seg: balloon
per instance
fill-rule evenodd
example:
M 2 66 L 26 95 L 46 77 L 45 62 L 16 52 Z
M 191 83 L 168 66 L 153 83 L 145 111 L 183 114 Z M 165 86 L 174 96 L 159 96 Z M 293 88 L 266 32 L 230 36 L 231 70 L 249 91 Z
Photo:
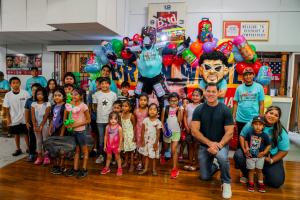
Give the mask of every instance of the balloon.
M 173 61 L 174 55 L 163 55 L 162 60 L 162 64 L 163 62 L 164 66 L 168 66 L 172 65 Z
M 122 41 L 115 39 L 114 38 L 111 42 L 113 51 L 117 54 L 118 57 L 120 57 L 121 50 L 123 49 L 123 45 Z
M 95 64 L 90 64 L 92 65 L 87 65 L 84 67 L 84 71 L 88 73 L 95 73 L 100 71 L 100 69 L 99 65 Z
M 245 60 L 248 61 L 253 61 L 254 55 L 255 55 L 255 51 L 251 48 L 247 41 L 244 37 L 245 36 L 239 35 L 241 36 L 236 36 L 233 40 L 233 44 L 238 48 L 240 53 Z
M 90 79 L 93 80 L 95 80 L 102 75 L 100 73 L 99 71 L 95 73 L 92 73 L 88 74 L 90 75 Z
M 121 57 L 126 60 L 127 59 L 131 58 L 132 54 L 128 52 L 126 51 L 128 50 L 122 50 L 121 53 Z
M 202 42 L 206 42 L 211 41 L 213 37 L 212 30 L 212 24 L 210 20 L 208 19 L 210 18 L 202 18 L 202 19 L 198 24 L 198 39 Z
M 182 53 L 182 58 L 193 67 L 196 67 L 198 64 L 198 60 L 194 54 L 189 50 L 191 49 L 185 49 Z
M 178 56 L 174 56 L 173 60 L 173 64 L 177 66 L 181 66 L 185 61 L 182 57 Z
M 272 75 L 271 68 L 268 66 L 261 66 L 258 73 L 256 80 L 256 81 L 264 86 L 269 85 L 272 79 Z
M 132 40 L 137 44 L 141 45 L 143 41 L 143 40 L 142 36 L 138 34 L 134 34 Z
M 243 62 L 240 62 L 236 64 L 236 70 L 239 75 L 242 75 L 245 68 L 249 66 L 247 64 Z
M 256 52 L 256 48 L 254 44 L 249 44 L 251 48 L 254 52 Z
M 265 95 L 264 106 L 264 108 L 267 108 L 271 106 L 272 104 L 272 97 L 268 95 Z
M 228 63 L 230 64 L 234 63 L 234 54 L 232 53 L 230 53 L 230 55 L 228 59 Z
M 229 41 L 224 41 L 224 40 L 222 41 L 220 43 L 220 40 L 217 44 L 219 45 L 216 48 L 216 50 L 222 52 L 228 59 L 232 51 L 233 46 L 232 41 L 228 40 Z
M 203 52 L 202 49 L 203 44 L 199 42 L 195 41 L 197 42 L 193 42 L 190 46 L 190 49 L 193 54 L 198 58 L 200 57 Z
M 238 48 L 235 46 L 233 46 L 232 52 L 234 56 L 234 60 L 237 62 L 243 62 L 244 60 L 244 58 L 242 56 L 239 52 Z
M 261 62 L 257 60 L 255 63 L 251 64 L 252 69 L 253 68 L 255 75 L 257 75 L 261 66 L 262 66 L 262 63 Z
M 202 47 L 204 53 L 209 53 L 213 52 L 216 46 L 216 42 L 205 42 Z

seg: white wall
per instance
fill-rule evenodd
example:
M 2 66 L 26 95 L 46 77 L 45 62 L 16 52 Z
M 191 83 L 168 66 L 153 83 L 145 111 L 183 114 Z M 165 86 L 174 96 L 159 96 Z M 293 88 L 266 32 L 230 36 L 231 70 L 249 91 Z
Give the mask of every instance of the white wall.
M 32 44 L 30 45 L 16 45 L 0 46 L 0 71 L 2 71 L 5 75 L 5 79 L 10 80 L 8 79 L 15 75 L 7 75 L 6 72 L 6 54 L 15 54 L 19 53 L 28 54 L 42 54 L 42 75 L 47 79 L 48 79 L 52 78 L 52 74 L 54 71 L 54 53 L 52 52 L 48 52 L 46 46 L 44 46 L 37 44 Z M 18 76 L 21 80 L 22 84 L 22 87 L 25 88 L 26 80 L 32 76 L 26 75 L 21 75 L 23 76 Z
M 300 1 L 298 0 L 216 0 L 186 0 L 187 10 L 186 25 L 187 23 L 186 32 L 193 39 L 195 39 L 197 34 L 197 26 L 202 17 L 209 17 L 213 25 L 213 34 L 218 38 L 222 38 L 222 30 L 223 20 L 270 20 L 269 42 L 253 42 L 259 51 L 277 51 L 300 52 L 300 37 L 298 36 L 300 32 Z M 182 2 L 183 1 L 169 0 L 128 0 L 129 7 L 127 20 L 128 26 L 124 35 L 128 35 L 131 36 L 136 33 L 140 33 L 141 27 L 147 24 L 148 10 L 147 12 L 148 3 Z

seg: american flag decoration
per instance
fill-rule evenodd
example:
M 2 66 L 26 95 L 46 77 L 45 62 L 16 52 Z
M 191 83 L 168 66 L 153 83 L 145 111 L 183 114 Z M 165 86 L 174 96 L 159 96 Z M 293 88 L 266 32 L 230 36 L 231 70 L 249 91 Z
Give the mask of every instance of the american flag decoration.
M 262 61 L 265 64 L 263 65 L 267 65 L 271 68 L 273 76 L 272 77 L 272 81 L 278 82 L 280 81 L 281 71 L 281 67 L 282 63 L 281 62 L 281 58 L 263 58 Z

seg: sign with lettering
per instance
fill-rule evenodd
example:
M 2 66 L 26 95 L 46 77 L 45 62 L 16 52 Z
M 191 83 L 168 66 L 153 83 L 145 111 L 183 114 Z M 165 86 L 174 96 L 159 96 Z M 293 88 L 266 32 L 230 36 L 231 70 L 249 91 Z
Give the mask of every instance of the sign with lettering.
M 242 35 L 248 40 L 251 41 L 268 41 L 269 37 L 269 21 L 223 21 L 223 37 L 226 38 L 234 38 L 235 36 Z

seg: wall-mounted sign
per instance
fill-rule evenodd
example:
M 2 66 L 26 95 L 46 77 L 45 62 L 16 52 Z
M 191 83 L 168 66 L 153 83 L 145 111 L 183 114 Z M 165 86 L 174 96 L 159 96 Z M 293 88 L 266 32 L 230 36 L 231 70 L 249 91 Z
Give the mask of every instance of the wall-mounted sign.
M 184 3 L 151 3 L 150 5 L 149 3 L 148 16 L 148 25 L 153 27 L 157 29 L 159 31 L 164 29 L 177 28 L 185 28 L 186 5 L 185 3 Z
M 37 67 L 38 69 L 38 74 L 41 75 L 42 73 L 42 55 L 40 54 L 7 54 L 6 57 L 6 65 L 7 75 L 30 75 L 31 73 L 30 68 L 33 67 Z
M 248 40 L 251 41 L 268 41 L 269 37 L 269 21 L 223 21 L 223 38 L 234 38 L 235 36 L 242 35 Z

